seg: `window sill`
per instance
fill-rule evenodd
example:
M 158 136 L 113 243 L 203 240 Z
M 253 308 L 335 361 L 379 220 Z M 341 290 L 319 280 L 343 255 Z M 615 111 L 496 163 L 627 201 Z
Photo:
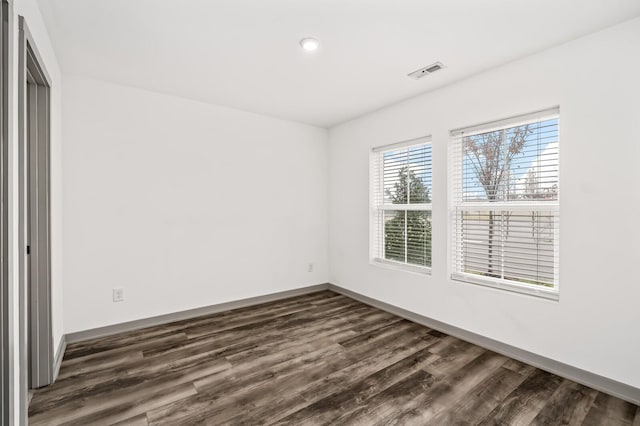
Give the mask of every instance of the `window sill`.
M 555 289 L 547 289 L 539 286 L 524 284 L 518 284 L 499 279 L 495 279 L 487 277 L 478 277 L 467 274 L 459 273 L 451 273 L 451 280 L 475 284 L 498 289 L 551 300 L 555 301 L 559 301 L 559 292 Z
M 397 262 L 378 258 L 373 258 L 370 263 L 375 266 L 391 269 L 422 274 L 425 275 L 431 275 L 431 267 L 425 267 Z

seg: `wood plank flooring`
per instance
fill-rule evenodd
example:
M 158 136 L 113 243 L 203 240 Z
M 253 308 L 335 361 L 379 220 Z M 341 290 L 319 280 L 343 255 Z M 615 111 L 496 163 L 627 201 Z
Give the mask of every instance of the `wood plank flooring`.
M 320 292 L 69 345 L 56 384 L 36 391 L 29 408 L 30 425 L 218 425 L 222 424 L 363 425 L 617 425 L 640 426 L 640 410 L 637 406 L 390 314 L 329 291 Z

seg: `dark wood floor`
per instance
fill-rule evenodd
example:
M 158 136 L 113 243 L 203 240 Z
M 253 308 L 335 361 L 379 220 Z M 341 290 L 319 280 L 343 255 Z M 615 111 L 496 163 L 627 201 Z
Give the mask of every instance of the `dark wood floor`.
M 498 425 L 640 425 L 640 410 L 634 405 L 347 298 L 328 291 L 303 296 L 70 345 L 66 351 L 59 378 L 53 386 L 36 391 L 30 406 L 30 424 L 120 425 L 281 424 L 306 425 L 330 424 L 367 425 Z

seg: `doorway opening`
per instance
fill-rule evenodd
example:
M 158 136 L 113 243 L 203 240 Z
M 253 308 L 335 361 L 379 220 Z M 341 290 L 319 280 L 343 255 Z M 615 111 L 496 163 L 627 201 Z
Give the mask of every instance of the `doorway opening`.
M 18 90 L 19 114 L 20 224 L 20 276 L 21 360 L 23 367 L 21 380 L 23 401 L 27 400 L 27 389 L 34 389 L 51 384 L 53 380 L 54 364 L 51 307 L 50 178 L 50 94 L 51 82 L 23 17 L 19 17 L 19 86 Z

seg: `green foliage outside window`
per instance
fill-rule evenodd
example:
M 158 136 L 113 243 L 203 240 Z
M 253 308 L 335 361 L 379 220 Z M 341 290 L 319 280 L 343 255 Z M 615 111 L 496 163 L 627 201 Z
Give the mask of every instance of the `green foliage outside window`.
M 385 259 L 397 261 L 422 266 L 431 266 L 431 239 L 432 231 L 430 211 L 412 211 L 399 210 L 391 212 L 386 212 L 390 215 L 385 217 L 384 227 L 385 237 Z M 418 204 L 431 202 L 427 188 L 421 179 L 415 176 L 414 172 L 405 167 L 398 171 L 398 179 L 393 188 L 386 191 L 386 195 L 391 199 L 392 204 Z

